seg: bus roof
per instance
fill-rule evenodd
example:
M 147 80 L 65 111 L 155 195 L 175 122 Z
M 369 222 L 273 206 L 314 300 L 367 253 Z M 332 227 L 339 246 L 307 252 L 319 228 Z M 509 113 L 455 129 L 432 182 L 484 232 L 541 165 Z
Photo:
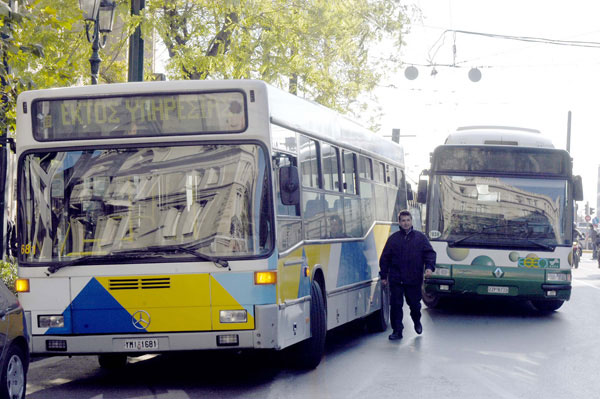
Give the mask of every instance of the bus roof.
M 394 162 L 404 165 L 404 154 L 403 147 L 399 144 L 384 138 L 363 127 L 359 124 L 343 115 L 321 105 L 294 95 L 267 84 L 271 118 L 274 123 L 336 143 L 344 144 L 358 152 L 369 155 L 370 153 L 382 156 Z
M 529 147 L 554 148 L 554 146 L 549 138 L 543 136 L 540 131 L 532 129 L 517 127 L 495 126 L 468 126 L 457 128 L 456 132 L 450 133 L 446 140 L 445 144 L 501 145 Z

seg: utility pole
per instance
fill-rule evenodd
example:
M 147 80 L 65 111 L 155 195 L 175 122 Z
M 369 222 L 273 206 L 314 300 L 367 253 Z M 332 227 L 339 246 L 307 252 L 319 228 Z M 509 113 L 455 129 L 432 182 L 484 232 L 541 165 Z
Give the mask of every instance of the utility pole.
M 144 75 L 144 41 L 141 35 L 141 26 L 138 25 L 130 38 L 129 47 L 128 82 L 143 81 Z M 140 15 L 140 11 L 145 8 L 145 0 L 131 0 L 131 15 Z
M 567 142 L 566 151 L 570 153 L 571 132 L 571 115 L 572 115 L 571 111 L 568 111 L 567 131 Z

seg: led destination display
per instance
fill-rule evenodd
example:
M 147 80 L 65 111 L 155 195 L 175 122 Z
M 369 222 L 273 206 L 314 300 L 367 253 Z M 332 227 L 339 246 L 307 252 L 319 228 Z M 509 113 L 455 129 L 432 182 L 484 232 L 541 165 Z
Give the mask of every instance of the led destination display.
M 242 92 L 231 92 L 171 94 L 90 98 L 40 100 L 33 103 L 33 126 L 36 139 L 45 141 L 119 137 L 209 133 L 232 133 L 245 131 L 247 125 L 245 97 Z

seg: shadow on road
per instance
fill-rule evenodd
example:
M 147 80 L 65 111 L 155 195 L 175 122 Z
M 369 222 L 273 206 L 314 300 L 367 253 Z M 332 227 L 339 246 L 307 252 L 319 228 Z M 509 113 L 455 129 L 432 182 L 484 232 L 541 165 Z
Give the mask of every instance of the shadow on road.
M 537 318 L 541 317 L 546 318 L 556 313 L 554 312 L 541 312 L 535 309 L 529 301 L 517 300 L 509 298 L 446 298 L 440 303 L 439 307 L 435 309 L 424 307 L 424 311 L 428 313 L 433 318 L 444 315 L 476 316 L 514 318 Z
M 130 357 L 130 363 L 121 369 L 109 371 L 100 368 L 95 357 L 75 358 L 64 361 L 73 362 L 66 366 L 63 362 L 64 372 L 60 378 L 68 379 L 67 368 L 72 374 L 72 381 L 56 386 L 50 386 L 26 396 L 30 399 L 60 397 L 69 391 L 69 398 L 100 397 L 106 399 L 138 396 L 120 396 L 118 392 L 143 392 L 152 391 L 153 397 L 169 397 L 169 390 L 198 391 L 210 393 L 210 397 L 248 397 L 249 393 L 264 392 L 280 374 L 293 375 L 314 372 L 294 368 L 290 350 L 283 351 L 202 351 L 165 354 L 142 360 Z M 328 332 L 325 357 L 334 356 L 356 345 L 369 334 L 362 323 L 355 322 Z M 76 366 L 81 362 L 80 371 Z

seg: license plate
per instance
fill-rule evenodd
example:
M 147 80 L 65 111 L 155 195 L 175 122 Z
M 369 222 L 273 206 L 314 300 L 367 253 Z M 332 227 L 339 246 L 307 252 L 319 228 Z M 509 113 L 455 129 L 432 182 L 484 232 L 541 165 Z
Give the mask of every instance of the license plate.
M 488 286 L 488 293 L 501 294 L 508 294 L 509 292 L 509 287 L 495 286 Z
M 123 349 L 127 351 L 138 351 L 159 350 L 159 340 L 155 338 L 140 338 L 138 339 L 125 339 L 123 342 Z

